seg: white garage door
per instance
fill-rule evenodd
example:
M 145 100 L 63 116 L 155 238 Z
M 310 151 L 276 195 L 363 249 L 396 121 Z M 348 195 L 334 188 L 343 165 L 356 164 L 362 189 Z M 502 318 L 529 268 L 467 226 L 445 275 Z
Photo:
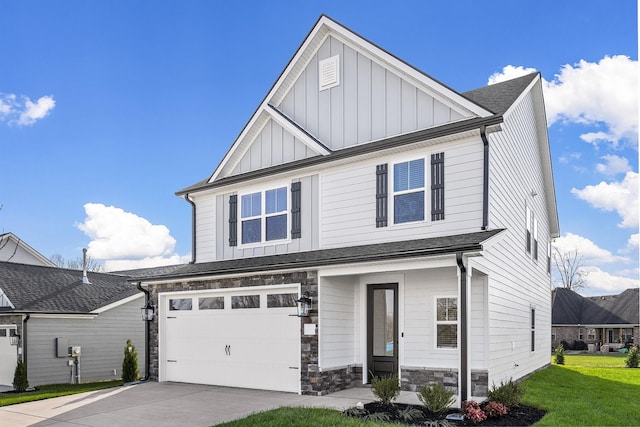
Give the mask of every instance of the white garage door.
M 164 350 L 161 356 L 165 371 L 160 380 L 295 392 L 300 392 L 300 319 L 289 314 L 296 314 L 295 301 L 298 297 L 298 287 L 272 289 L 255 289 L 245 288 L 221 292 L 210 291 L 161 296 L 162 312 L 164 319 Z
M 12 385 L 14 375 L 17 362 L 17 346 L 11 344 L 11 336 L 16 335 L 16 327 L 12 325 L 0 325 L 0 385 L 8 386 Z

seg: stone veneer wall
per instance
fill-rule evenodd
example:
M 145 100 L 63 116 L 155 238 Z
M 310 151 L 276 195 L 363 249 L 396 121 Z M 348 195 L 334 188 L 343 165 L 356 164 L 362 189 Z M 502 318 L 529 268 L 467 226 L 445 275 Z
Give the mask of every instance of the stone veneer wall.
M 290 284 L 300 284 L 302 294 L 306 293 L 312 298 L 313 306 L 309 317 L 300 319 L 301 339 L 301 387 L 303 394 L 325 394 L 331 390 L 335 391 L 347 388 L 357 377 L 356 371 L 346 372 L 318 372 L 318 335 L 305 336 L 303 332 L 304 324 L 318 324 L 317 298 L 318 294 L 317 271 L 300 271 L 292 273 L 261 275 L 190 281 L 178 281 L 170 283 L 153 284 L 148 287 L 153 305 L 158 306 L 158 293 L 218 289 L 229 289 L 245 287 Z M 149 373 L 150 379 L 157 381 L 159 376 L 158 353 L 158 317 L 156 316 L 149 326 L 150 366 Z
M 402 390 L 411 391 L 417 391 L 419 387 L 434 383 L 440 384 L 451 391 L 458 393 L 458 371 L 455 369 L 441 369 L 415 368 L 401 368 L 401 386 Z M 487 395 L 488 385 L 488 371 L 471 370 L 471 396 L 478 397 L 483 397 Z

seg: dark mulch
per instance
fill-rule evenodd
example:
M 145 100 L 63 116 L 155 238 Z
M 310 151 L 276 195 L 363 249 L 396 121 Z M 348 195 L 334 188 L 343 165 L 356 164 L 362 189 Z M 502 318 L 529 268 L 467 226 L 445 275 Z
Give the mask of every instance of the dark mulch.
M 397 403 L 389 406 L 381 404 L 380 402 L 372 402 L 365 405 L 365 411 L 360 415 L 374 414 L 382 412 L 386 413 L 390 415 L 389 421 L 409 425 L 423 425 L 427 421 L 433 421 L 444 418 L 444 416 L 440 418 L 429 412 L 423 406 L 417 405 L 410 405 Z M 508 409 L 508 413 L 503 416 L 495 418 L 490 418 L 480 423 L 474 424 L 467 420 L 461 421 L 448 421 L 449 425 L 460 426 L 528 426 L 532 425 L 541 419 L 547 413 L 544 410 L 524 405 L 519 405 Z M 419 410 L 422 415 L 410 420 L 405 420 L 400 413 L 410 407 Z M 453 410 L 448 413 L 457 413 Z

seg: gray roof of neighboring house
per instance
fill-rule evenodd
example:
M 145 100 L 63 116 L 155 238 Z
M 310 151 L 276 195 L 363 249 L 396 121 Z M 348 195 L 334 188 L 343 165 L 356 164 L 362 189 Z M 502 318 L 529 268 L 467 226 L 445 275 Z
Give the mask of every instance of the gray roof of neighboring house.
M 17 312 L 66 313 L 88 313 L 138 293 L 138 289 L 127 281 L 127 277 L 121 275 L 91 272 L 87 273 L 90 284 L 82 283 L 83 271 L 4 262 L 0 262 L 0 288 L 16 308 L 12 310 L 7 307 L 0 308 L 0 312 L 12 311 Z
M 553 292 L 552 324 L 557 325 L 616 325 L 625 324 L 636 325 L 640 324 L 640 297 L 638 288 L 628 289 L 617 295 L 584 297 L 569 289 L 563 288 L 556 288 Z
M 375 262 L 396 259 L 403 259 L 456 253 L 461 251 L 468 252 L 481 250 L 484 242 L 503 231 L 503 229 L 497 229 L 488 231 L 396 242 L 383 243 L 319 250 L 210 262 L 183 265 L 166 274 L 144 276 L 139 274 L 129 279 L 131 281 L 149 281 L 229 274 L 256 273 L 267 271 L 295 269 L 307 269 L 325 266 L 367 262 Z

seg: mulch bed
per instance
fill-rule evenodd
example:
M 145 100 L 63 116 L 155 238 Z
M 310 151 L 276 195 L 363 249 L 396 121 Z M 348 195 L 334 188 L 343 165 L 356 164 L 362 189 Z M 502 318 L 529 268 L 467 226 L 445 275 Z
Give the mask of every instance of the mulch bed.
M 390 418 L 389 422 L 395 422 L 407 425 L 424 425 L 426 421 L 435 421 L 444 417 L 438 417 L 428 412 L 423 406 L 402 404 L 398 403 L 387 406 L 377 402 L 365 403 L 366 414 L 374 414 L 382 412 L 389 414 Z M 489 418 L 482 422 L 475 424 L 467 420 L 461 421 L 448 421 L 449 425 L 458 426 L 528 426 L 532 425 L 541 419 L 547 413 L 544 410 L 524 405 L 520 405 L 510 408 L 507 414 L 503 416 L 495 418 Z M 409 407 L 414 408 L 420 411 L 424 415 L 421 417 L 417 417 L 411 420 L 406 420 L 402 418 L 401 411 Z M 458 413 L 453 410 L 448 413 Z

